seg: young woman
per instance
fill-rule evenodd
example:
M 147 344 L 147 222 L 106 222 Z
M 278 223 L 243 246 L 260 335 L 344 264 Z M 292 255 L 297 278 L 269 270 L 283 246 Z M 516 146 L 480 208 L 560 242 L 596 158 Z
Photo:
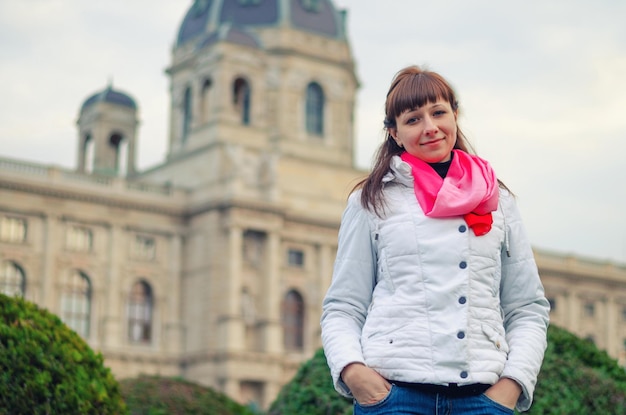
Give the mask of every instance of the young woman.
M 324 299 L 321 323 L 323 345 L 336 390 L 344 396 L 354 397 L 354 414 L 512 414 L 514 407 L 522 411 L 531 406 L 534 388 L 545 350 L 549 310 L 532 252 L 513 196 L 497 178 L 488 162 L 472 154 L 457 124 L 458 104 L 453 89 L 439 74 L 411 66 L 400 71 L 393 80 L 386 99 L 386 139 L 379 149 L 373 170 L 354 190 L 342 217 L 332 283 Z

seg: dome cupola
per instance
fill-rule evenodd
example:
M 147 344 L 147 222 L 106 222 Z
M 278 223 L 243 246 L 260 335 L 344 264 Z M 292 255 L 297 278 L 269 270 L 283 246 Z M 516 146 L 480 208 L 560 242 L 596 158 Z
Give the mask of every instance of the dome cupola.
M 113 89 L 111 82 L 103 90 L 95 93 L 87 98 L 81 105 L 77 122 L 79 133 L 77 154 L 78 158 L 78 171 L 84 173 L 92 173 L 111 176 L 129 176 L 135 174 L 135 155 L 137 127 L 139 123 L 137 116 L 137 103 L 129 94 Z
M 81 107 L 81 112 L 94 104 L 98 102 L 105 102 L 122 106 L 137 110 L 137 105 L 134 99 L 129 95 L 125 93 L 120 91 L 114 90 L 110 83 L 105 89 L 92 95 L 84 101 Z
M 195 0 L 182 22 L 177 37 L 176 46 L 181 46 L 186 43 L 203 38 L 212 33 L 225 24 L 230 24 L 238 27 L 250 29 L 280 27 L 288 27 L 339 40 L 345 40 L 344 19 L 344 13 L 337 10 L 330 0 Z

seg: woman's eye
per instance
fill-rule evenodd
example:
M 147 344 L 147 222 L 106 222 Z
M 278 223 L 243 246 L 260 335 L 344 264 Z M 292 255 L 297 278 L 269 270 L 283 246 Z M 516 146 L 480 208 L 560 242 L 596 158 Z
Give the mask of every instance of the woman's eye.
M 418 120 L 418 118 L 416 117 L 412 117 L 407 120 L 407 123 L 411 124 L 417 122 Z
M 445 114 L 447 112 L 443 110 L 438 110 L 434 112 L 435 117 L 436 116 L 440 116 Z

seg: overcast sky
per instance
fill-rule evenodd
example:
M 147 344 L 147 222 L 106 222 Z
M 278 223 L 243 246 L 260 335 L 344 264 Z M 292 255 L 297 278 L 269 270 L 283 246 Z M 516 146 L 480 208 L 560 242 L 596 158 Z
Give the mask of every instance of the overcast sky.
M 399 69 L 410 64 L 424 65 L 446 76 L 457 90 L 461 106 L 461 126 L 479 154 L 491 161 L 498 175 L 515 193 L 534 247 L 572 254 L 603 261 L 626 262 L 626 76 L 626 2 L 622 0 L 528 0 L 521 2 L 474 0 L 334 0 L 338 7 L 348 9 L 348 29 L 361 86 L 356 109 L 357 158 L 359 167 L 368 168 L 374 151 L 381 139 L 382 107 L 390 80 Z M 166 150 L 169 105 L 168 81 L 164 71 L 170 61 L 170 53 L 179 25 L 192 0 L 0 0 L 0 156 L 72 168 L 76 166 L 77 129 L 75 124 L 82 101 L 112 81 L 114 87 L 130 94 L 139 103 L 140 121 L 138 166 L 145 168 L 163 161 Z

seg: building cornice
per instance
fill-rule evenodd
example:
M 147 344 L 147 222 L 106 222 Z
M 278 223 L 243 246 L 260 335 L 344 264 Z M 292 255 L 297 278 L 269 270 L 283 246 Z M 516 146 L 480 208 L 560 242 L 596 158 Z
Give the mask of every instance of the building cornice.
M 94 193 L 68 190 L 51 187 L 40 186 L 29 184 L 6 181 L 0 179 L 0 189 L 4 189 L 34 194 L 67 200 L 71 200 L 126 209 L 162 214 L 170 216 L 182 216 L 184 212 L 184 206 L 172 206 L 172 204 L 160 204 L 154 201 L 143 201 L 133 200 L 130 196 L 120 197 L 101 195 Z
M 618 264 L 610 261 L 601 261 L 580 256 L 567 255 L 534 248 L 534 253 L 535 259 L 541 275 L 551 275 L 566 278 L 570 280 L 574 279 L 588 281 L 594 281 L 599 283 L 626 286 L 626 265 L 622 264 Z
M 113 177 L 84 174 L 56 167 L 52 167 L 5 159 L 0 159 L 0 189 L 4 189 L 42 196 L 115 207 L 125 209 L 149 212 L 173 216 L 183 216 L 189 193 L 186 189 L 174 188 L 170 186 L 139 182 L 119 177 Z
M 279 217 L 282 222 L 292 222 L 305 225 L 334 229 L 338 228 L 340 221 L 339 216 L 336 220 L 328 219 L 321 219 L 317 216 L 312 215 L 310 216 L 291 211 L 274 203 L 249 200 L 233 199 L 227 200 L 216 200 L 203 202 L 189 208 L 186 212 L 187 218 L 217 210 L 223 212 L 236 209 L 253 211 L 256 214 L 263 213 Z
M 184 365 L 195 365 L 203 363 L 211 363 L 216 364 L 237 361 L 241 363 L 254 364 L 263 364 L 280 365 L 292 369 L 296 369 L 306 360 L 311 358 L 311 355 L 304 352 L 294 354 L 293 358 L 288 361 L 285 357 L 285 353 L 253 352 L 249 351 L 223 351 L 211 352 L 201 351 L 203 352 L 189 353 L 182 359 Z

